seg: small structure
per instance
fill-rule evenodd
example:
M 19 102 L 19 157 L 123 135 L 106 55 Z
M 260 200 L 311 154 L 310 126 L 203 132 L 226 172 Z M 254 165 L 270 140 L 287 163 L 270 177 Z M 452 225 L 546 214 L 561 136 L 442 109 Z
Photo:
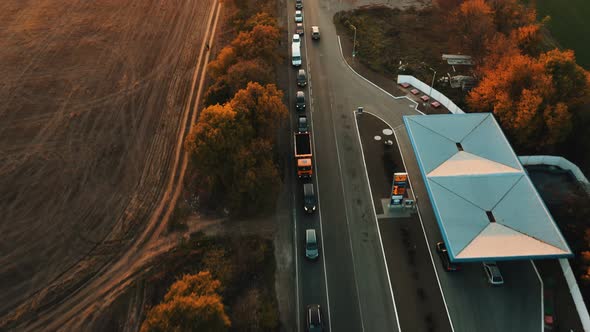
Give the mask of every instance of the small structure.
M 472 57 L 468 55 L 460 55 L 442 54 L 442 59 L 446 61 L 449 65 L 469 65 L 469 66 L 473 65 Z

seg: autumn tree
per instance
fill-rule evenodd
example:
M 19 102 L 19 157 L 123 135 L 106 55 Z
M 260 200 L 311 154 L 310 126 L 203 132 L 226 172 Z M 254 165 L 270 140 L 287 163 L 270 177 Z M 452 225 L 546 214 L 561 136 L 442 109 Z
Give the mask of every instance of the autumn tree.
M 478 60 L 483 58 L 486 47 L 486 42 L 491 39 L 496 32 L 493 20 L 493 9 L 483 0 L 467 0 L 454 10 L 451 16 L 451 21 L 455 31 L 454 38 L 460 47 Z
M 238 61 L 238 57 L 235 50 L 232 46 L 225 46 L 220 52 L 216 59 L 210 62 L 207 68 L 208 76 L 214 79 L 220 77 L 225 74 L 230 66 L 234 64 Z
M 261 138 L 274 142 L 276 141 L 276 136 L 279 127 L 289 113 L 282 100 L 283 96 L 282 91 L 278 90 L 274 84 L 270 84 L 263 86 L 257 83 L 248 83 L 247 87 L 237 92 L 231 102 L 232 108 L 249 122 L 255 132 L 255 136 Z
M 541 25 L 538 23 L 534 23 L 522 26 L 514 29 L 510 34 L 510 39 L 520 50 L 524 54 L 534 56 L 538 55 L 541 51 L 542 45 L 542 40 Z
M 268 63 L 275 63 L 281 59 L 278 52 L 278 44 L 280 36 L 280 33 L 277 27 L 266 25 L 256 25 L 253 29 L 247 32 L 240 32 L 236 38 L 232 41 L 231 45 L 240 58 L 246 60 L 258 58 Z
M 509 135 L 515 141 L 519 147 L 534 151 L 544 148 L 550 151 L 557 144 L 564 141 L 572 130 L 572 110 L 579 106 L 582 100 L 587 100 L 589 93 L 589 86 L 587 77 L 584 70 L 575 64 L 575 59 L 570 51 L 563 51 L 555 50 L 544 54 L 538 59 L 533 58 L 525 55 L 507 56 L 501 59 L 495 68 L 487 69 L 478 87 L 471 91 L 467 99 L 468 104 L 472 110 L 480 112 L 493 112 Z
M 206 178 L 211 187 L 211 190 L 218 190 L 223 191 L 223 188 L 228 188 L 231 184 L 230 180 L 233 169 L 232 157 L 240 150 L 242 145 L 251 140 L 253 136 L 253 131 L 248 123 L 240 119 L 229 103 L 224 105 L 215 105 L 205 108 L 202 112 L 197 123 L 191 129 L 185 141 L 185 149 L 191 153 L 193 164 L 199 175 Z
M 244 214 L 251 214 L 263 211 L 267 208 L 275 208 L 271 205 L 275 200 L 280 188 L 280 177 L 276 166 L 273 162 L 273 151 L 271 142 L 262 139 L 255 139 L 250 145 L 242 147 L 235 158 L 235 165 L 233 173 L 233 185 L 232 189 L 229 193 L 229 198 L 230 206 L 232 210 L 240 211 Z
M 268 13 L 263 11 L 264 12 L 259 12 L 250 18 L 245 22 L 244 29 L 242 29 L 248 31 L 252 30 L 255 26 L 260 25 L 273 26 L 271 27 L 279 28 L 278 23 L 276 17 L 273 16 Z
M 194 275 L 185 275 L 171 286 L 164 298 L 163 302 L 154 307 L 149 311 L 145 320 L 141 328 L 141 332 L 188 331 L 209 331 L 213 332 L 222 331 L 226 331 L 230 326 L 230 321 L 225 311 L 221 296 L 216 292 L 220 286 L 220 282 L 212 278 L 209 272 L 205 271 Z
M 264 85 L 272 82 L 273 74 L 271 66 L 258 59 L 239 61 L 229 67 L 224 75 L 219 76 L 208 89 L 204 97 L 206 105 L 211 105 L 217 103 L 225 103 L 233 97 L 237 91 L 246 87 L 249 82 L 257 82 Z
M 519 0 L 487 0 L 487 3 L 490 7 L 493 13 L 493 21 L 497 31 L 506 35 L 508 35 L 515 29 L 528 25 L 534 24 L 536 20 L 536 12 L 534 7 L 526 5 Z

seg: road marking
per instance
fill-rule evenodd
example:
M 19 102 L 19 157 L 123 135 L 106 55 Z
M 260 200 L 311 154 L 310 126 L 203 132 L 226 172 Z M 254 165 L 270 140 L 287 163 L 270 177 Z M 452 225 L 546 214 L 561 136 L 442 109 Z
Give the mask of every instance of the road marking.
M 539 281 L 541 285 L 541 332 L 544 332 L 544 285 L 541 277 L 532 259 L 530 262 L 534 269 L 538 277 Z
M 326 298 L 328 317 L 328 330 L 332 331 L 331 326 L 331 319 L 330 306 L 328 286 L 327 276 L 326 259 L 326 248 L 324 244 L 322 221 L 321 212 L 320 196 L 319 183 L 319 179 L 317 169 L 317 156 L 315 144 L 315 135 L 313 126 L 311 126 L 312 137 L 311 137 L 313 152 L 315 156 L 313 165 L 315 174 L 317 194 L 318 200 L 318 210 L 320 225 L 320 237 L 321 237 L 323 253 L 324 253 L 322 261 L 324 269 L 324 274 L 326 294 Z M 306 46 L 305 48 L 306 60 L 306 65 L 308 73 L 308 90 L 310 97 L 312 96 L 311 79 L 310 63 L 308 54 Z M 314 105 L 310 104 L 310 121 L 313 125 L 313 106 Z
M 352 261 L 354 276 L 355 286 L 357 295 L 357 299 L 361 321 L 361 326 L 363 332 L 364 330 L 364 321 L 362 307 L 360 301 L 361 300 L 358 286 L 357 277 L 356 267 L 354 255 L 354 251 L 352 245 L 352 239 L 350 233 L 350 227 L 348 214 L 348 210 L 345 205 L 344 210 L 346 219 L 347 229 L 348 227 L 349 246 L 351 251 Z M 332 125 L 336 145 L 337 159 L 338 161 L 342 194 L 345 202 L 346 202 L 346 194 L 344 188 L 342 167 L 339 152 L 337 135 L 335 127 L 335 123 L 332 116 Z M 331 108 L 330 113 L 333 117 L 333 109 Z
M 451 329 L 454 332 L 454 328 L 453 324 L 448 308 L 442 287 L 440 281 L 430 246 L 430 243 L 427 236 L 421 215 L 420 210 L 419 204 L 415 203 L 421 225 L 430 257 L 437 281 L 441 294 L 447 315 L 448 316 Z M 414 188 L 412 184 L 410 175 L 408 171 L 400 144 L 396 133 L 394 129 L 394 134 L 396 141 L 397 146 L 401 156 L 404 167 L 408 173 L 408 181 L 412 190 L 412 194 L 416 203 L 416 199 Z M 378 115 L 377 117 L 383 121 Z
M 426 114 L 417 109 L 419 104 L 415 101 L 405 96 L 398 97 L 391 94 L 385 90 L 361 75 L 352 68 L 345 59 L 343 54 L 342 52 L 342 48 L 340 40 L 340 36 L 337 36 L 340 49 L 340 53 L 343 61 L 347 66 L 350 70 L 365 81 L 382 91 L 382 92 L 395 99 L 404 99 L 404 98 L 415 104 L 414 110 L 421 114 L 421 115 L 425 115 Z
M 401 327 L 399 322 L 399 318 L 396 304 L 392 288 L 392 285 L 389 273 L 386 256 L 385 257 L 384 249 L 380 229 L 378 222 L 377 215 L 374 204 L 374 200 L 372 194 L 371 186 L 366 165 L 363 146 L 362 147 L 362 142 L 360 137 L 360 133 L 357 120 L 356 115 L 354 115 L 354 119 L 357 131 L 357 136 L 359 141 L 361 152 L 362 159 L 366 177 L 367 183 L 369 187 L 369 192 L 371 199 L 370 204 L 372 208 L 375 222 L 377 227 L 379 239 L 380 246 L 382 251 L 382 254 L 384 261 L 385 268 L 387 272 L 387 276 L 391 298 L 393 303 L 397 326 L 399 331 L 401 332 Z

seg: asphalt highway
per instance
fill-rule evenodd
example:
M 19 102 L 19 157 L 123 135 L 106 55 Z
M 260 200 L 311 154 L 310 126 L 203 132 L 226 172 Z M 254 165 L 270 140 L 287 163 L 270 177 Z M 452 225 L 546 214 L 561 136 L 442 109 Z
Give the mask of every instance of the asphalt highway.
M 408 273 L 403 271 L 388 271 L 387 266 L 395 267 L 395 262 L 386 262 L 383 243 L 387 240 L 380 237 L 354 118 L 354 111 L 360 106 L 383 119 L 395 132 L 411 178 L 413 191 L 419 197 L 422 252 L 428 253 L 430 268 L 429 277 L 436 281 L 443 302 L 429 309 L 451 317 L 441 329 L 459 331 L 541 331 L 541 301 L 540 281 L 531 263 L 527 261 L 499 263 L 507 281 L 505 287 L 490 287 L 486 284 L 480 264 L 469 264 L 459 273 L 452 275 L 444 272 L 434 251 L 434 244 L 442 239 L 402 120 L 403 115 L 417 115 L 413 103 L 406 99 L 395 99 L 360 77 L 349 68 L 342 57 L 337 34 L 331 19 L 336 10 L 344 7 L 339 1 L 304 1 L 304 24 L 306 31 L 302 42 L 303 68 L 307 70 L 309 83 L 305 89 L 307 97 L 307 115 L 311 119 L 314 148 L 315 175 L 313 179 L 319 198 L 318 211 L 312 216 L 305 215 L 302 208 L 302 190 L 299 182 L 295 187 L 294 205 L 297 265 L 298 312 L 301 331 L 305 325 L 305 309 L 308 304 L 317 303 L 322 305 L 326 330 L 336 331 L 400 331 L 398 308 L 407 304 L 392 291 L 390 273 Z M 304 260 L 304 228 L 315 228 L 321 236 L 320 258 L 316 263 Z M 294 68 L 291 74 L 291 116 L 296 117 L 293 97 L 296 89 Z M 294 33 L 294 0 L 289 3 L 289 35 Z M 321 41 L 312 41 L 310 34 L 312 24 L 320 27 Z M 425 319 L 417 314 L 415 320 Z

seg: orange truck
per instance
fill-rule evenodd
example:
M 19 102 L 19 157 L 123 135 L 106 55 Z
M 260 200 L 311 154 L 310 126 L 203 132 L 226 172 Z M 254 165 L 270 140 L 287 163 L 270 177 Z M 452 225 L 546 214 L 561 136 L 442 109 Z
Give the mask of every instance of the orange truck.
M 311 177 L 313 173 L 312 156 L 311 138 L 310 133 L 294 133 L 294 143 L 295 157 L 297 165 L 297 174 L 299 178 L 307 178 Z

